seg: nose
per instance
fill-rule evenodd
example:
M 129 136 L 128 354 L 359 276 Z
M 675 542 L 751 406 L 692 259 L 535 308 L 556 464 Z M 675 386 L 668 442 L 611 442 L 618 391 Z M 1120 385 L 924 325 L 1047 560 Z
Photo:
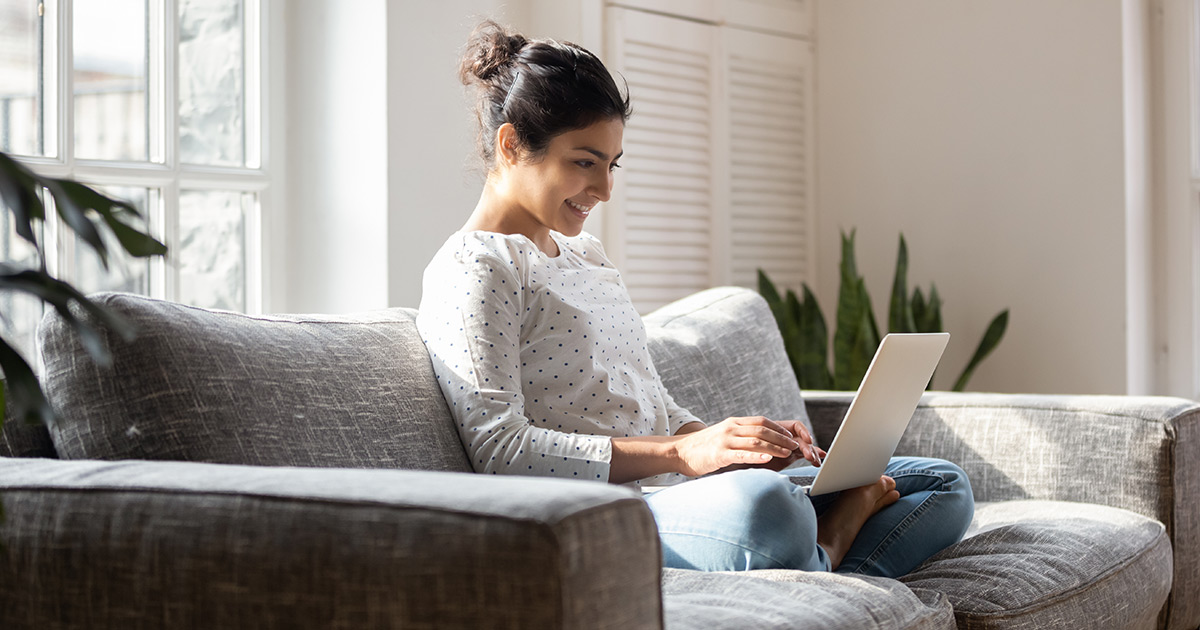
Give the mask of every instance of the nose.
M 601 202 L 607 202 L 611 197 L 611 192 L 614 181 L 614 174 L 610 171 L 606 171 L 602 177 L 602 181 L 594 180 L 589 193 L 591 196 Z

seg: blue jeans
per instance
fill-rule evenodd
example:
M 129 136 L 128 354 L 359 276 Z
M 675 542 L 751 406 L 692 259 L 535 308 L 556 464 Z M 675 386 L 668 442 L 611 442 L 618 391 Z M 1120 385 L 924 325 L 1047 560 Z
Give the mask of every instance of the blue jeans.
M 664 566 L 709 571 L 722 571 L 781 568 L 829 572 L 830 560 L 817 542 L 817 519 L 836 499 L 837 493 L 812 497 L 787 477 L 814 477 L 818 469 L 807 466 L 778 472 L 762 469 L 742 470 L 704 477 L 646 495 L 646 499 L 655 517 L 663 546 Z M 970 484 L 964 472 L 952 463 L 930 458 L 900 457 L 892 458 L 884 473 L 894 479 L 901 498 L 870 517 L 835 571 L 889 577 L 903 576 L 937 552 L 961 539 L 973 517 L 974 505 Z

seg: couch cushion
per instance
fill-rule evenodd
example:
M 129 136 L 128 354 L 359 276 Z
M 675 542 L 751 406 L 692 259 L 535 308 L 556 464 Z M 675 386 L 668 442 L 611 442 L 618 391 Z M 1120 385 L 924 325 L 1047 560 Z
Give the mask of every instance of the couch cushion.
M 11 409 L 7 409 L 3 426 L 0 432 L 0 457 L 31 458 L 57 458 L 53 443 L 45 425 L 39 424 L 30 424 L 20 419 L 13 418 L 10 414 Z
M 86 355 L 78 338 L 53 311 L 46 316 L 39 331 L 48 397 L 63 418 L 50 432 L 61 458 L 181 460 L 243 464 L 471 471 L 415 326 L 415 310 L 397 309 L 352 315 L 255 316 L 197 308 L 133 295 L 109 293 L 93 296 L 96 301 L 128 318 L 138 329 L 138 337 L 130 344 L 106 332 L 103 340 L 113 354 L 112 369 L 100 368 Z
M 721 287 L 700 292 L 660 308 L 644 317 L 652 358 L 665 386 L 676 402 L 709 424 L 734 416 L 760 415 L 775 420 L 800 420 L 810 427 L 801 392 L 787 356 L 776 322 L 765 300 L 752 290 L 736 287 Z
M 735 573 L 707 573 L 666 568 L 663 580 L 663 599 L 666 629 L 671 630 L 740 630 L 746 628 L 804 630 L 881 630 L 885 629 L 938 630 L 955 628 L 953 612 L 945 596 L 931 591 L 915 593 L 896 581 L 882 578 L 784 570 L 764 570 Z
M 1154 628 L 1171 586 L 1172 572 L 1171 546 L 1161 523 L 1125 510 L 1088 504 L 1045 501 L 1011 501 L 977 505 L 975 519 L 965 539 L 936 555 L 901 581 L 917 592 L 927 590 L 945 594 L 952 605 L 960 628 L 983 629 Z

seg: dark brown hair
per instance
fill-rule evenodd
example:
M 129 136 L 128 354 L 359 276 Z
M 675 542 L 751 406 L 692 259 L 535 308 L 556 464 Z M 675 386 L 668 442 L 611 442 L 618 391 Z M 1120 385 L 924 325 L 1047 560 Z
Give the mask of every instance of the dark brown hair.
M 464 85 L 476 87 L 478 96 L 475 111 L 479 125 L 478 146 L 488 170 L 494 165 L 496 131 L 506 122 L 514 125 L 520 150 L 532 160 L 541 157 L 554 136 L 604 120 L 620 119 L 624 124 L 631 114 L 628 95 L 621 93 L 609 72 L 594 54 L 572 43 L 538 39 L 530 40 L 488 19 L 477 26 L 470 37 L 461 61 L 459 73 Z

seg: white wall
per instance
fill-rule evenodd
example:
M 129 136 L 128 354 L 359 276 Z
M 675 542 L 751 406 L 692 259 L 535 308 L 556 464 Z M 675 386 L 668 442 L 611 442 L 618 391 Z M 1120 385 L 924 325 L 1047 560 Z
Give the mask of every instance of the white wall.
M 289 0 L 273 5 L 285 12 L 286 35 L 286 172 L 288 188 L 285 207 L 273 207 L 268 229 L 286 230 L 285 270 L 272 270 L 270 277 L 274 283 L 286 278 L 286 297 L 269 307 L 275 311 L 336 313 L 386 308 L 388 285 L 388 118 L 386 82 L 388 62 L 387 4 L 382 0 L 361 0 L 350 5 L 340 0 Z
M 387 6 L 388 52 L 387 95 L 389 126 L 387 137 L 388 155 L 388 254 L 389 266 L 388 301 L 391 306 L 418 306 L 421 293 L 421 273 L 444 239 L 463 225 L 477 203 L 483 181 L 474 142 L 474 128 L 466 93 L 457 76 L 458 59 L 473 27 L 485 17 L 522 28 L 528 16 L 525 3 L 494 0 L 462 0 L 454 2 L 392 2 Z
M 422 270 L 443 241 L 464 223 L 476 203 L 482 185 L 467 94 L 457 77 L 457 62 L 470 32 L 482 19 L 493 18 L 533 37 L 554 37 L 592 46 L 600 40 L 600 0 L 562 3 L 556 0 L 458 0 L 451 2 L 364 1 L 350 9 L 338 0 L 280 0 L 271 5 L 286 27 L 274 43 L 276 65 L 283 68 L 285 86 L 276 89 L 286 103 L 271 110 L 277 117 L 286 117 L 283 134 L 271 143 L 275 154 L 286 154 L 280 193 L 286 206 L 271 215 L 266 226 L 272 250 L 266 272 L 269 311 L 343 312 L 420 304 Z
M 909 285 L 935 283 L 946 302 L 942 314 L 953 337 L 935 385 L 948 388 L 968 360 L 992 316 L 1004 308 L 1012 309 L 1008 334 L 996 352 L 980 367 L 969 386 L 975 390 L 1074 393 L 1123 393 L 1126 385 L 1126 323 L 1125 210 L 1122 86 L 1122 13 L 1120 0 L 977 0 L 908 0 L 891 4 L 866 0 L 819 0 L 817 5 L 819 258 L 819 296 L 829 319 L 836 302 L 840 229 L 858 228 L 858 261 L 880 315 L 885 318 L 899 231 L 905 233 L 910 253 Z

